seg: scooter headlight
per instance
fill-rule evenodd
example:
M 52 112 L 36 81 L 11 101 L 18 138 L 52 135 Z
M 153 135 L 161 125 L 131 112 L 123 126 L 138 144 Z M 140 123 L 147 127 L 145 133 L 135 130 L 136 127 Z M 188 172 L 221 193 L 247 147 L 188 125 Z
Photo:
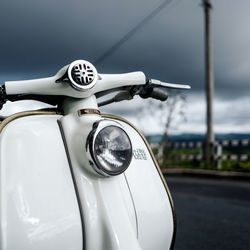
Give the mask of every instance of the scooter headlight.
M 98 124 L 97 128 L 92 131 L 90 135 L 90 151 L 92 158 L 94 162 L 94 169 L 99 173 L 106 176 L 112 176 L 120 174 L 126 170 L 129 165 L 131 161 L 132 155 L 132 149 L 131 142 L 127 134 L 118 123 L 110 121 L 103 120 Z

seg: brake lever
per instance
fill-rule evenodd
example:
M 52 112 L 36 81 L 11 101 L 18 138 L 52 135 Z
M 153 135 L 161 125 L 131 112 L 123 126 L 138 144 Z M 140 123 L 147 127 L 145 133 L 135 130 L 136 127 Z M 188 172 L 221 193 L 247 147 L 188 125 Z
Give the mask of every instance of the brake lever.
M 170 83 L 162 82 L 158 80 L 154 79 L 148 79 L 148 83 L 152 85 L 156 85 L 160 87 L 168 88 L 181 89 L 191 89 L 191 86 L 189 85 L 180 84 Z

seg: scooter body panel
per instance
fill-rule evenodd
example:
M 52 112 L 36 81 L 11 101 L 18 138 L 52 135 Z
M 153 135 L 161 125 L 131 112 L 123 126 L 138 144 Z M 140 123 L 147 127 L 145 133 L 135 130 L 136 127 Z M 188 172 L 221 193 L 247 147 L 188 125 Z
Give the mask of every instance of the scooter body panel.
M 83 242 L 82 237 L 83 235 L 79 208 L 74 186 L 63 143 L 57 121 L 61 117 L 58 115 L 34 115 L 16 119 L 5 126 L 0 135 L 0 221 L 1 225 L 0 232 L 0 247 L 2 250 L 9 249 L 34 249 L 38 250 L 43 249 L 82 249 Z
M 150 249 L 170 249 L 174 231 L 174 217 L 170 194 L 164 184 L 150 150 L 143 136 L 131 125 L 122 119 L 109 116 L 87 115 L 80 117 L 73 111 L 69 114 L 64 116 L 58 115 L 34 115 L 17 119 L 8 124 L 2 131 L 0 135 L 0 191 L 1 249 L 89 249 L 93 250 Z M 94 123 L 103 119 L 107 119 L 120 123 L 131 139 L 133 151 L 133 157 L 129 167 L 123 174 L 111 177 L 103 177 L 96 173 L 91 166 L 86 150 L 87 137 Z
M 129 167 L 124 173 L 126 177 L 130 190 L 132 194 L 137 216 L 138 230 L 138 240 L 142 249 L 169 249 L 172 242 L 175 228 L 175 218 L 173 205 L 171 195 L 155 160 L 151 150 L 146 140 L 140 132 L 131 124 L 125 120 L 118 117 L 114 117 L 107 115 L 104 118 L 118 121 L 124 128 L 131 139 L 133 151 L 133 157 Z
M 79 117 L 77 113 L 71 110 L 70 114 L 63 116 L 59 122 L 64 140 L 66 149 L 78 191 L 82 214 L 84 222 L 85 242 L 85 248 L 91 250 L 102 250 L 106 249 L 113 250 L 130 249 L 137 250 L 141 249 L 137 237 L 137 233 L 136 212 L 133 204 L 132 195 L 127 184 L 124 174 L 112 177 L 105 177 L 98 174 L 93 168 L 90 163 L 90 159 L 87 154 L 86 147 L 88 135 L 93 128 L 94 123 L 103 119 L 98 115 L 84 115 Z
M 163 181 L 160 175 L 147 145 L 141 134 L 133 127 L 129 124 L 118 118 L 98 115 L 94 114 L 82 115 L 72 111 L 60 119 L 61 128 L 64 138 L 78 190 L 82 208 L 86 238 L 86 249 L 157 249 L 170 249 L 174 232 L 174 218 L 170 195 L 165 188 Z M 94 124 L 98 124 L 102 119 L 107 119 L 119 123 L 130 137 L 134 154 L 129 167 L 123 174 L 117 176 L 107 177 L 100 176 L 91 165 L 91 159 L 88 154 L 88 135 L 92 130 Z M 124 194 L 131 199 L 124 200 Z M 138 154 L 143 154 L 143 158 L 139 158 Z

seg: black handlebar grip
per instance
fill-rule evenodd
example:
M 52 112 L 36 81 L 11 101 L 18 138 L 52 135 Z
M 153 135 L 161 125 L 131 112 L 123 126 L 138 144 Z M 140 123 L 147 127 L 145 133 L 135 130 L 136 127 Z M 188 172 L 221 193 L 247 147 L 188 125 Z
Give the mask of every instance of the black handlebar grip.
M 145 98 L 149 98 L 149 97 L 162 101 L 166 101 L 168 98 L 168 93 L 165 91 L 159 88 L 150 86 L 143 90 L 143 92 L 139 94 L 140 96 L 141 97 L 145 99 Z
M 3 106 L 6 102 L 7 101 L 7 97 L 6 93 L 5 84 L 1 85 L 0 86 L 0 110 L 1 110 Z
M 161 89 L 157 88 L 153 88 L 153 89 L 150 96 L 151 97 L 158 100 L 162 101 L 166 101 L 168 98 L 168 93 L 165 91 Z

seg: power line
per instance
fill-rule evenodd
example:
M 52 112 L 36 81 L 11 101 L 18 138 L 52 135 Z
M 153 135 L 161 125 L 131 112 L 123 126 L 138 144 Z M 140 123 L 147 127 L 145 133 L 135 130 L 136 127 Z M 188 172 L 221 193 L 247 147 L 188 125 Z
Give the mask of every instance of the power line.
M 96 65 L 100 64 L 103 60 L 110 56 L 116 50 L 136 33 L 140 29 L 147 23 L 151 20 L 162 10 L 174 0 L 167 0 L 162 3 L 155 9 L 151 12 L 144 18 L 133 28 L 128 32 L 119 40 L 109 49 L 100 56 L 94 63 Z

